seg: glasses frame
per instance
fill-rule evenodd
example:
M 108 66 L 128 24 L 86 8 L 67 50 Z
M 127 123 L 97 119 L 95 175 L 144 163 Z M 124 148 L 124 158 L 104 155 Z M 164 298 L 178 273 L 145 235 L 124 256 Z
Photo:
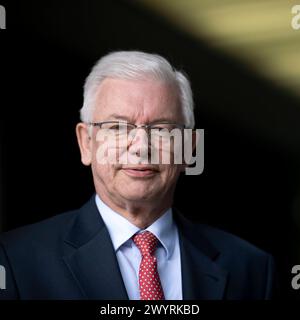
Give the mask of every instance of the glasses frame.
M 105 120 L 107 121 L 97 122 L 89 122 L 87 123 L 88 125 L 101 128 L 102 125 L 106 123 L 121 123 L 126 124 L 132 126 L 132 129 L 136 129 L 143 128 L 147 130 L 147 131 L 156 125 L 156 126 L 162 124 L 167 124 L 177 126 L 173 129 L 179 128 L 177 129 L 185 129 L 187 125 L 170 122 L 164 121 L 166 122 L 155 122 L 148 124 L 143 124 L 137 125 L 126 121 L 110 120 Z

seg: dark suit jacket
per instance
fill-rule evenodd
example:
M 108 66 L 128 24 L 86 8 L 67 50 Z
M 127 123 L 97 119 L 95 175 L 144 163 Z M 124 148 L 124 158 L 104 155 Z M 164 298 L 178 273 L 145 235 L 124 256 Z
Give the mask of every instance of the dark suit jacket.
M 127 294 L 110 237 L 96 206 L 94 196 L 82 207 L 78 210 L 65 213 L 35 224 L 17 229 L 1 235 L 0 240 L 0 264 L 6 268 L 6 290 L 0 290 L 0 299 L 129 299 Z M 174 209 L 174 218 L 178 226 L 181 252 L 183 299 L 267 299 L 272 298 L 274 286 L 274 271 L 273 260 L 271 256 L 233 235 L 208 226 L 193 223 L 187 220 Z

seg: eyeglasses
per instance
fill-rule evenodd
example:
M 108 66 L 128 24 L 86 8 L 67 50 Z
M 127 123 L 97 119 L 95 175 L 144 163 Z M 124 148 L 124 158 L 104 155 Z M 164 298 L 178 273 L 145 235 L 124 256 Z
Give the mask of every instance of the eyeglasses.
M 156 135 L 156 134 L 160 135 L 164 132 L 169 133 L 174 129 L 184 129 L 186 125 L 180 124 L 167 122 L 163 122 L 147 124 L 136 125 L 125 121 L 105 121 L 101 122 L 89 122 L 88 125 L 101 128 L 101 129 L 108 130 L 117 136 L 121 136 L 128 135 L 131 131 L 135 129 L 143 128 L 147 131 L 148 135 L 150 131 L 152 135 L 153 134 Z

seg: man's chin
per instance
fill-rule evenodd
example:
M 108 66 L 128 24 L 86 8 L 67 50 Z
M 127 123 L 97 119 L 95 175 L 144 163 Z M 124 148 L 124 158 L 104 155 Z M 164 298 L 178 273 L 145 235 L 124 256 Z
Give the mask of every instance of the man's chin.
M 126 201 L 131 201 L 139 203 L 139 202 L 143 202 L 154 201 L 156 197 L 148 191 L 139 189 L 140 190 L 136 190 L 128 192 L 124 192 L 124 191 L 121 193 L 124 199 L 128 200 Z

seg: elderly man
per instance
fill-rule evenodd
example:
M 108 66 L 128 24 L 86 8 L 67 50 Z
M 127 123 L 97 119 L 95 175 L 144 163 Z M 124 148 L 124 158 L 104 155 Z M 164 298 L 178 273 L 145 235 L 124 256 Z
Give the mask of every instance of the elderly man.
M 177 299 L 270 299 L 273 294 L 274 267 L 271 256 L 246 242 L 230 234 L 204 225 L 191 223 L 172 206 L 175 187 L 181 171 L 185 170 L 187 164 L 174 162 L 174 154 L 177 148 L 172 137 L 159 132 L 169 133 L 173 130 L 183 131 L 194 127 L 193 103 L 189 81 L 182 73 L 177 71 L 161 56 L 133 51 L 111 53 L 99 60 L 87 78 L 84 89 L 84 104 L 81 110 L 81 122 L 75 127 L 83 165 L 91 166 L 96 192 L 86 204 L 78 210 L 62 214 L 42 222 L 3 234 L 0 239 L 0 263 L 5 269 L 6 288 L 0 291 L 0 299 L 123 299 L 150 300 Z M 159 157 L 159 162 L 144 161 L 147 156 L 156 152 Z M 162 162 L 162 156 L 169 152 L 169 163 Z M 109 157 L 108 153 L 115 154 L 114 161 Z M 165 148 L 168 139 L 170 148 Z M 195 134 L 192 138 L 195 147 Z

